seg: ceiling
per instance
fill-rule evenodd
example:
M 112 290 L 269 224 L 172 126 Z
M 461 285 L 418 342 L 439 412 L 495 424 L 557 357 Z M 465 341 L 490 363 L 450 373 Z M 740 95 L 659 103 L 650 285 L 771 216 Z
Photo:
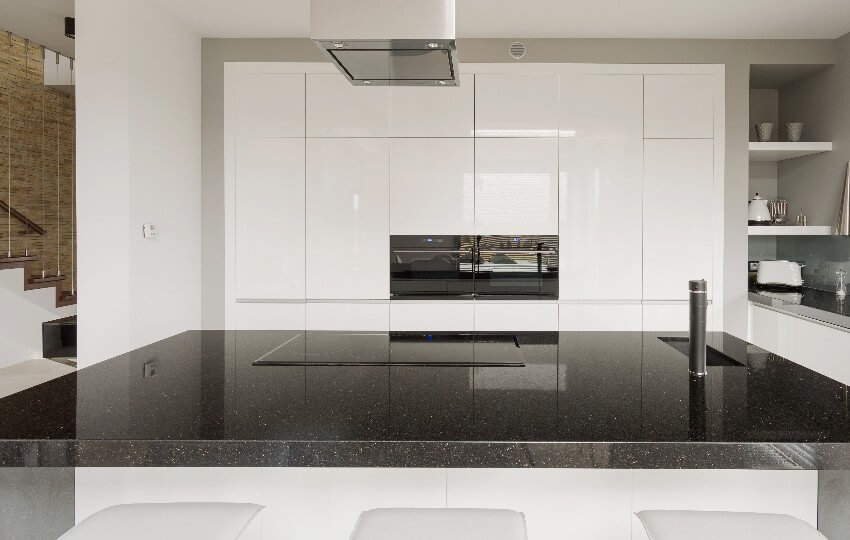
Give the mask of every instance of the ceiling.
M 0 30 L 12 32 L 69 57 L 74 57 L 74 40 L 64 37 L 64 17 L 74 15 L 74 0 L 0 0 Z
M 767 39 L 836 38 L 850 31 L 850 0 L 505 0 L 456 0 L 457 37 L 551 37 Z M 205 37 L 309 37 L 309 0 L 152 0 Z

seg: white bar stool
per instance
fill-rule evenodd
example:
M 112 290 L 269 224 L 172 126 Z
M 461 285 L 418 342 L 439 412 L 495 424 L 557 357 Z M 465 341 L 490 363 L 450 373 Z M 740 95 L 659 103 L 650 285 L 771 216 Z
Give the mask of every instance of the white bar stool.
M 803 521 L 792 516 L 776 514 L 736 512 L 706 511 L 646 510 L 636 514 L 643 524 L 650 540 L 826 540 L 825 536 Z
M 143 503 L 116 505 L 102 510 L 90 516 L 59 538 L 60 540 L 236 540 L 263 507 L 255 504 L 239 503 Z
M 401 538 L 405 540 L 527 540 L 525 520 L 524 514 L 511 510 L 487 509 L 453 509 L 384 508 L 365 511 L 361 513 L 350 540 L 397 540 Z

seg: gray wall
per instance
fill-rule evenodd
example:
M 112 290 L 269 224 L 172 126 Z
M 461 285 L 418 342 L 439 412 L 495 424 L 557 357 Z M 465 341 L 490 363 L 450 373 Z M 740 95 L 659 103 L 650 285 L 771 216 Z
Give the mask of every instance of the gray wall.
M 835 57 L 835 42 L 831 40 L 665 40 L 621 39 L 526 39 L 528 50 L 523 62 L 610 63 L 709 63 L 726 65 L 726 143 L 724 313 L 726 331 L 745 337 L 747 326 L 746 291 L 747 231 L 749 108 L 749 64 L 832 64 Z M 203 292 L 203 328 L 221 328 L 224 320 L 223 289 L 224 280 L 223 259 L 223 61 L 324 61 L 316 48 L 308 39 L 204 39 L 202 44 L 203 154 Z M 458 39 L 458 51 L 461 62 L 515 62 L 507 55 L 507 47 L 515 39 Z

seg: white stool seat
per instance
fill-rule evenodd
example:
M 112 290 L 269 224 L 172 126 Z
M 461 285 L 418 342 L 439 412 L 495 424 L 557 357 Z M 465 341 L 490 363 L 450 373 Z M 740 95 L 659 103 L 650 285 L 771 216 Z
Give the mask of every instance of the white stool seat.
M 527 540 L 524 514 L 511 510 L 485 509 L 428 509 L 406 508 L 384 508 L 362 512 L 350 540 Z
M 827 540 L 822 534 L 808 524 L 792 516 L 776 514 L 732 512 L 660 510 L 647 510 L 636 513 L 651 540 Z
M 102 510 L 90 516 L 59 538 L 61 540 L 236 540 L 249 524 L 263 507 L 255 504 L 238 503 L 147 503 L 117 505 Z

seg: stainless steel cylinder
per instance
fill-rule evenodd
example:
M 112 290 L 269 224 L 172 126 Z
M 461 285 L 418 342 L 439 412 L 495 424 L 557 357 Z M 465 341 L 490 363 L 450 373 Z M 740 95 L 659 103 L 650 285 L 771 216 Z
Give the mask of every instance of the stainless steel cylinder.
M 707 319 L 707 280 L 691 280 L 689 284 L 689 311 L 690 315 L 689 334 L 689 368 L 691 375 L 700 377 L 706 375 L 706 341 Z

